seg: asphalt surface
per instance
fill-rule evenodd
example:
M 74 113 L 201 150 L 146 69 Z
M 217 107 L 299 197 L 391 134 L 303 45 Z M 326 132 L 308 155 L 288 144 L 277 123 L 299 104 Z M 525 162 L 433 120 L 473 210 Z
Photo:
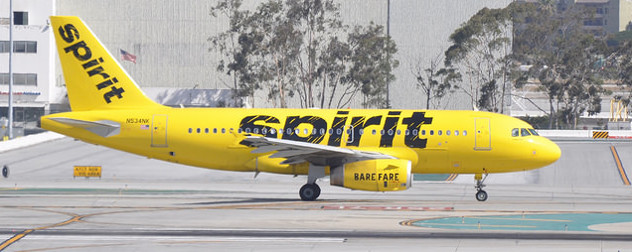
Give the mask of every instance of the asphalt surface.
M 632 187 L 624 185 L 610 148 L 614 145 L 619 154 L 622 166 L 628 171 L 632 166 L 632 144 L 625 142 L 565 141 L 559 143 L 563 153 L 559 162 L 539 170 L 509 174 L 490 175 L 486 189 L 490 196 L 488 202 L 477 202 L 474 198 L 473 177 L 460 176 L 453 182 L 433 182 L 415 181 L 413 187 L 407 191 L 391 193 L 364 192 L 329 186 L 327 180 L 319 181 L 322 191 L 320 199 L 314 202 L 298 201 L 298 188 L 305 183 L 305 178 L 270 174 L 241 173 L 208 170 L 167 163 L 63 138 L 58 140 L 0 153 L 1 164 L 10 167 L 10 176 L 0 180 L 0 250 L 7 251 L 223 251 L 292 251 L 301 250 L 324 251 L 391 251 L 395 248 L 428 251 L 632 251 L 632 219 L 625 221 L 604 218 L 601 224 L 586 226 L 587 231 L 549 230 L 530 230 L 522 223 L 508 224 L 513 229 L 507 230 L 484 224 L 484 220 L 508 216 L 541 216 L 553 214 L 562 220 L 547 220 L 543 218 L 523 217 L 532 221 L 572 221 L 571 215 L 592 214 L 625 217 L 632 212 Z M 445 221 L 445 218 L 478 219 L 479 228 L 464 228 L 468 223 L 453 223 L 451 227 L 433 228 L 415 225 L 419 221 Z M 101 165 L 104 171 L 101 178 L 72 178 L 74 165 Z

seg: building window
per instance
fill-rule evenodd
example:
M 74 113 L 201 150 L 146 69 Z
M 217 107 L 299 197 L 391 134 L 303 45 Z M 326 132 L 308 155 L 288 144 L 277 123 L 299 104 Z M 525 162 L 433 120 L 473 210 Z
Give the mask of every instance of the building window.
M 14 12 L 14 25 L 28 25 L 28 12 Z
M 37 41 L 14 41 L 14 45 L 13 52 L 16 53 L 37 53 Z M 9 41 L 0 41 L 0 53 L 8 53 L 10 49 L 9 46 Z
M 0 41 L 0 53 L 8 53 L 10 49 L 9 41 Z
M 15 73 L 13 74 L 14 80 L 13 78 L 14 85 L 35 86 L 37 86 L 37 74 L 31 73 Z M 8 85 L 9 83 L 9 74 L 7 73 L 0 73 L 0 85 Z
M 13 14 L 13 24 L 16 25 L 29 25 L 29 13 L 25 11 L 14 11 Z

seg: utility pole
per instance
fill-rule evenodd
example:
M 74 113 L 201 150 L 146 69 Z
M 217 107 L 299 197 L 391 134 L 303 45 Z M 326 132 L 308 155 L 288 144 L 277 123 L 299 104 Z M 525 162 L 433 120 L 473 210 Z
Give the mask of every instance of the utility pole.
M 387 38 L 391 39 L 390 38 L 390 10 L 391 0 L 387 0 L 387 25 L 386 23 Z M 386 108 L 391 108 L 390 99 L 390 79 L 387 78 L 386 87 Z M 390 53 L 387 52 L 387 58 L 390 62 Z
M 13 0 L 10 0 L 10 6 L 9 10 L 10 12 L 10 16 L 9 43 L 9 79 L 8 102 L 8 138 L 13 140 L 13 91 L 12 93 L 14 77 L 13 76 L 13 68 L 12 70 L 13 62 L 13 53 L 14 49 L 13 34 L 14 19 L 13 6 Z

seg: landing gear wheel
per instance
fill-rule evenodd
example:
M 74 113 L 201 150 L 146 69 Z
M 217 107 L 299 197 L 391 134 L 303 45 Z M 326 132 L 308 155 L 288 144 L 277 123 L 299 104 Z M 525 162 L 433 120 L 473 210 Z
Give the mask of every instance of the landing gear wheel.
M 8 178 L 9 174 L 9 168 L 5 165 L 2 169 L 2 175 L 4 178 Z
M 301 200 L 306 201 L 312 201 L 318 198 L 320 194 L 320 187 L 316 184 L 305 184 L 300 188 L 299 193 Z
M 481 201 L 486 201 L 488 197 L 487 193 L 483 190 L 479 190 L 476 194 L 476 196 L 475 196 L 477 200 L 483 202 Z
M 478 201 L 483 202 L 481 201 L 486 201 L 488 197 L 487 193 L 483 190 L 482 189 L 486 186 L 484 183 L 484 182 L 488 175 L 487 173 L 483 174 L 475 174 L 475 178 L 476 182 L 475 188 L 477 191 L 475 197 Z

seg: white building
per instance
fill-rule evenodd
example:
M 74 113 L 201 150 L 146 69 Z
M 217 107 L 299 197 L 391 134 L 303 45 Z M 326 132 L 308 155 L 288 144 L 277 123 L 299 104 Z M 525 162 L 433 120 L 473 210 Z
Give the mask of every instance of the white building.
M 56 94 L 53 87 L 55 80 L 55 49 L 47 17 L 55 13 L 55 2 L 40 0 L 13 0 L 14 21 L 14 29 L 13 34 L 14 46 L 13 63 L 14 83 L 13 90 L 15 123 L 18 128 L 27 120 L 36 121 L 44 112 L 50 108 L 50 102 Z M 0 117 L 8 117 L 9 51 L 10 0 L 0 0 L 0 39 Z

